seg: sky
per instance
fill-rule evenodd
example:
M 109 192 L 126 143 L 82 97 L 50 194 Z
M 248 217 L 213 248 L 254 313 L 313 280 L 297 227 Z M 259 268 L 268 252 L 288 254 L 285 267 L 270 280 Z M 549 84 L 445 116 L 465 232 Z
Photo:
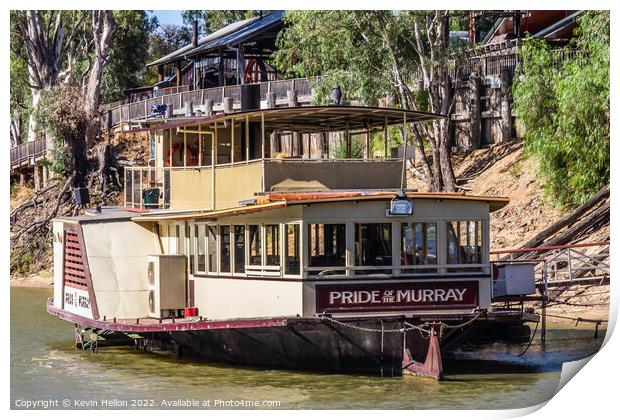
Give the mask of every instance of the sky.
M 155 15 L 158 19 L 160 24 L 171 24 L 182 25 L 183 21 L 181 16 L 182 10 L 154 10 L 150 12 Z

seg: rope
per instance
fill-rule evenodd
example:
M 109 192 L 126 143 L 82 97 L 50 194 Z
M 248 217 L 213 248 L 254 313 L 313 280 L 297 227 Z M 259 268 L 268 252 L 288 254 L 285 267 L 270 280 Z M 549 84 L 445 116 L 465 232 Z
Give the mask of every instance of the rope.
M 540 322 L 540 317 L 538 320 L 534 331 L 527 346 L 518 356 L 519 357 L 523 356 L 529 349 L 532 343 L 535 336 Z

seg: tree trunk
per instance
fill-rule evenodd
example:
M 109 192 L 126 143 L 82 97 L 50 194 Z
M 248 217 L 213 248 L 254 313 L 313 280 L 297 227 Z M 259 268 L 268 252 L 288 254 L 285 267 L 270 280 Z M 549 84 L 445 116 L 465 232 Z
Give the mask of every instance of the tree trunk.
M 469 106 L 470 128 L 470 139 L 468 149 L 472 150 L 478 148 L 481 143 L 481 118 L 480 95 L 480 78 L 476 72 L 472 72 L 470 76 L 468 85 L 469 87 Z
M 94 10 L 92 18 L 93 36 L 95 48 L 95 56 L 89 76 L 86 91 L 85 100 L 86 112 L 90 119 L 90 122 L 86 132 L 86 145 L 89 147 L 93 145 L 99 129 L 99 114 L 98 110 L 99 106 L 101 89 L 101 80 L 104 69 L 109 60 L 109 51 L 113 34 L 116 28 L 116 24 L 114 20 L 112 11 L 104 11 Z
M 501 71 L 500 77 L 501 79 L 500 98 L 501 132 L 502 136 L 501 141 L 506 141 L 512 138 L 512 130 L 513 126 L 512 122 L 511 107 L 510 95 L 511 75 L 509 70 L 505 69 Z

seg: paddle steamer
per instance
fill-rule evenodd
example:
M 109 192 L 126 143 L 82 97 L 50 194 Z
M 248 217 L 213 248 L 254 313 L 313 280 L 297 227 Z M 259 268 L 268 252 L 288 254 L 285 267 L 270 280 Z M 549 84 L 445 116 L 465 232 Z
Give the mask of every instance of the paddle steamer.
M 148 131 L 150 139 L 149 166 L 125 168 L 124 206 L 87 211 L 83 216 L 54 219 L 54 297 L 48 301 L 48 312 L 75 325 L 79 341 L 87 330 L 100 339 L 111 332 L 172 345 L 175 349 L 212 361 L 272 368 L 399 375 L 406 372 L 438 378 L 442 375 L 441 352 L 453 347 L 471 331 L 509 334 L 536 317 L 521 310 L 492 307 L 492 296 L 500 290 L 489 260 L 489 213 L 507 205 L 507 198 L 474 196 L 457 193 L 426 193 L 402 189 L 403 159 L 387 158 L 387 133 L 390 125 L 430 122 L 443 116 L 399 109 L 344 106 L 321 106 L 263 109 L 256 102 L 241 111 L 181 119 L 150 119 L 139 130 Z M 373 159 L 369 138 L 385 133 L 385 155 Z M 353 135 L 367 139 L 363 158 L 352 158 Z M 339 136 L 347 157 L 335 159 L 333 142 Z

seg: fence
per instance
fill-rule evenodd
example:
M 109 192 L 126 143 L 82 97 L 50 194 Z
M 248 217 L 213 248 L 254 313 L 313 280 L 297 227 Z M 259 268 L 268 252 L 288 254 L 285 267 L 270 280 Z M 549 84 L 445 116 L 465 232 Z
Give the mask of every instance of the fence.
M 46 140 L 44 139 L 34 141 L 25 143 L 23 143 L 10 149 L 10 156 L 11 168 L 23 165 L 29 163 L 31 159 L 35 159 L 44 156 L 46 152 Z

